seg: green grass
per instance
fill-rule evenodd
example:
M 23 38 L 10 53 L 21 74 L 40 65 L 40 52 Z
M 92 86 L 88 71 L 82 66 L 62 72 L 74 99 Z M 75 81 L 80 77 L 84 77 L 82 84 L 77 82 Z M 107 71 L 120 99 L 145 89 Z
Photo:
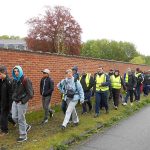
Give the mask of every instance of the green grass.
M 17 144 L 16 139 L 18 136 L 18 127 L 15 128 L 10 125 L 9 124 L 10 134 L 4 137 L 0 137 L 0 149 L 9 150 L 48 150 L 52 147 L 57 150 L 65 150 L 69 147 L 65 143 L 69 140 L 71 144 L 72 142 L 77 143 L 92 135 L 93 134 L 103 130 L 104 128 L 112 126 L 122 119 L 123 119 L 129 116 L 135 112 L 139 110 L 150 103 L 150 99 L 149 97 L 145 98 L 143 97 L 140 103 L 133 102 L 135 104 L 131 107 L 130 105 L 126 106 L 122 106 L 120 103 L 119 109 L 117 111 L 113 109 L 112 102 L 111 100 L 110 105 L 110 113 L 106 115 L 104 110 L 101 111 L 100 117 L 96 118 L 93 118 L 94 114 L 94 112 L 86 114 L 87 115 L 80 115 L 81 113 L 81 106 L 78 106 L 77 109 L 79 116 L 80 122 L 79 126 L 73 128 L 70 124 L 65 131 L 61 131 L 60 126 L 63 122 L 64 116 L 62 112 L 59 108 L 58 106 L 53 108 L 56 110 L 54 118 L 50 119 L 48 123 L 44 125 L 40 125 L 41 122 L 43 117 L 43 111 L 32 112 L 27 114 L 26 116 L 27 120 L 28 123 L 32 125 L 32 127 L 29 133 L 28 134 L 28 141 L 23 143 L 18 143 Z M 98 128 L 102 124 L 103 128 Z

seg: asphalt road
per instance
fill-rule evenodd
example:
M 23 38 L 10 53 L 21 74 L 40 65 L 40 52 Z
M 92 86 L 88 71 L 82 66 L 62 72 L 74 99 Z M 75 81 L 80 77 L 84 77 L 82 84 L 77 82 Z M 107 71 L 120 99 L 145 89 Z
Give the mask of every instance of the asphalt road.
M 109 129 L 103 133 L 100 133 L 93 136 L 87 140 L 83 143 L 73 148 L 73 150 L 150 150 L 150 106 L 148 106 L 127 119 L 121 122 L 117 125 Z

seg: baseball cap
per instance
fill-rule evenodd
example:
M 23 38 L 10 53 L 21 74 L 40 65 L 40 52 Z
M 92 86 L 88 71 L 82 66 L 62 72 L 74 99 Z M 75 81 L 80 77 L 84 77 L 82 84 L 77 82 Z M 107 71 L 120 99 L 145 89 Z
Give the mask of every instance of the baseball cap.
M 45 69 L 42 71 L 41 72 L 45 73 L 50 74 L 50 70 L 49 69 Z

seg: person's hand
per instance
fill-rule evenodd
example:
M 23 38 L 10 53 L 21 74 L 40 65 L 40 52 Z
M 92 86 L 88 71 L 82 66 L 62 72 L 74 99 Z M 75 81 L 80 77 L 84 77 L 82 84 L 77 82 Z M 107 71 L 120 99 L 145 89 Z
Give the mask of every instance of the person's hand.
M 80 102 L 81 106 L 84 102 L 84 100 L 81 100 Z

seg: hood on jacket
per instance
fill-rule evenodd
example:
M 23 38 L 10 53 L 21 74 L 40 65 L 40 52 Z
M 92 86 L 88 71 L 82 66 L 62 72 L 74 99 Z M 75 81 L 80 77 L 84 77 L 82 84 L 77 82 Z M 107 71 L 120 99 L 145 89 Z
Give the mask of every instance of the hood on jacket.
M 21 67 L 19 66 L 15 66 L 12 71 L 12 75 L 15 80 L 17 81 L 21 80 L 20 79 L 23 75 L 23 71 Z M 14 72 L 14 69 L 18 69 L 19 71 L 19 76 L 17 78 Z

